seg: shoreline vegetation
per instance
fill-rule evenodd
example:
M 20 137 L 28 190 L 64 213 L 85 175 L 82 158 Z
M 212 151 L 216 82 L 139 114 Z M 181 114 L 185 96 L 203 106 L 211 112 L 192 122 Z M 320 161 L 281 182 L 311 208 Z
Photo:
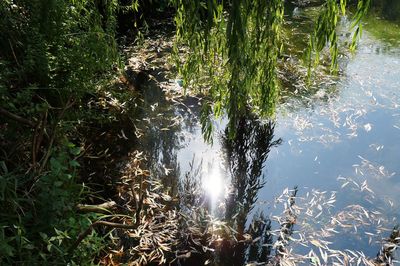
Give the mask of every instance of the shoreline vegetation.
M 375 258 L 368 258 L 363 252 L 331 250 L 327 241 L 317 238 L 317 231 L 304 233 L 295 230 L 304 206 L 316 213 L 319 206 L 329 209 L 336 200 L 334 193 L 328 196 L 315 190 L 308 199 L 297 197 L 298 188 L 286 189 L 276 200 L 277 210 L 282 210 L 280 215 L 272 218 L 259 212 L 249 221 L 259 190 L 265 183 L 261 176 L 261 170 L 271 148 L 282 143 L 274 138 L 274 121 L 259 122 L 258 115 L 273 115 L 277 86 L 302 78 L 302 85 L 307 83 L 307 65 L 296 69 L 294 63 L 280 54 L 280 24 L 283 19 L 283 1 L 273 0 L 275 5 L 254 7 L 248 1 L 236 10 L 219 5 L 219 1 L 113 1 L 4 0 L 0 5 L 0 206 L 0 265 L 7 265 L 234 265 L 296 265 L 300 264 L 331 265 L 391 265 L 394 252 L 400 242 L 399 227 L 381 229 L 386 238 Z M 213 119 L 228 114 L 229 121 L 221 139 L 228 158 L 226 172 L 240 173 L 232 176 L 234 187 L 219 215 L 213 215 L 199 183 L 199 170 L 195 161 L 178 185 L 178 173 L 151 164 L 149 148 L 152 144 L 146 137 L 152 130 L 152 118 L 146 117 L 145 108 L 158 110 L 158 97 L 169 106 L 178 106 L 192 112 L 185 100 L 190 98 L 195 104 L 204 135 L 206 139 L 211 140 Z M 316 28 L 314 44 L 310 45 L 310 62 L 324 64 L 324 71 L 315 66 L 315 72 L 327 75 L 336 68 L 337 40 L 328 22 L 340 12 L 328 10 L 322 15 L 323 25 Z M 337 222 L 322 228 L 320 232 L 345 228 L 355 216 L 359 222 L 375 223 L 382 218 L 354 205 L 351 210 L 332 216 Z M 257 22 L 270 29 L 270 37 L 261 37 L 262 31 L 248 31 L 253 40 L 240 42 L 240 19 L 247 20 L 251 29 Z M 253 62 L 253 71 L 247 80 L 233 74 L 245 62 Z M 179 119 L 165 122 L 155 130 L 174 135 L 172 128 L 179 127 Z M 296 241 L 310 248 L 304 255 L 296 254 L 289 246 Z M 258 11 L 276 12 L 276 17 L 260 21 Z M 163 170 L 172 179 L 165 182 L 151 173 Z M 246 90 L 244 100 L 239 88 L 258 85 L 265 90 Z M 251 58 L 242 58 L 242 49 L 255 51 Z M 272 50 L 269 58 L 259 64 L 259 55 Z M 316 1 L 293 1 L 300 7 L 307 3 L 314 6 Z M 332 58 L 333 62 L 317 62 L 320 55 Z M 366 9 L 361 5 L 356 20 L 365 15 Z M 159 110 L 159 117 L 175 112 L 169 110 Z M 339 8 L 336 2 L 328 0 L 327 7 Z M 252 17 L 241 17 L 247 7 Z M 252 99 L 256 107 L 248 107 L 248 99 Z M 223 36 L 231 26 L 230 39 Z M 228 1 L 227 5 L 235 6 L 238 1 Z M 191 90 L 193 86 L 212 89 Z M 326 42 L 336 49 L 328 51 Z M 264 48 L 261 41 L 266 41 L 270 44 Z M 231 12 L 228 16 L 223 8 Z M 284 70 L 276 70 L 278 65 Z

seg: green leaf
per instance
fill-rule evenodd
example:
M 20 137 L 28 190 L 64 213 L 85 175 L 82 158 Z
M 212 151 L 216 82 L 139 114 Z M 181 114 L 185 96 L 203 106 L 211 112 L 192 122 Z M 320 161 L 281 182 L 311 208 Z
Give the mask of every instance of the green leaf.
M 75 160 L 71 160 L 69 163 L 71 167 L 80 167 L 80 164 Z
M 8 169 L 4 161 L 0 161 L 0 166 L 3 173 L 3 174 L 7 174 L 8 173 Z
M 48 238 L 47 234 L 43 233 L 44 232 L 39 232 L 39 234 L 42 238 L 44 240 L 48 239 Z

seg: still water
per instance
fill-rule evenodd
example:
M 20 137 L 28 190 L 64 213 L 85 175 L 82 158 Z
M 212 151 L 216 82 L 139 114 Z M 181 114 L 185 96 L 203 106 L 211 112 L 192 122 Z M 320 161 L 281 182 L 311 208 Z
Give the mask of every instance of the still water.
M 143 117 L 149 117 L 148 124 L 143 130 L 145 137 L 140 138 L 141 149 L 149 151 L 149 166 L 153 176 L 158 176 L 169 189 L 171 194 L 190 193 L 181 189 L 188 178 L 198 181 L 203 200 L 196 202 L 204 205 L 216 218 L 227 221 L 241 234 L 255 232 L 249 229 L 254 219 L 262 216 L 265 223 L 269 223 L 271 232 L 278 232 L 271 243 L 278 241 L 285 242 L 285 250 L 298 254 L 309 254 L 322 262 L 335 258 L 335 250 L 349 250 L 357 255 L 355 260 L 350 262 L 356 264 L 358 257 L 367 256 L 374 259 L 382 245 L 382 239 L 387 238 L 400 218 L 400 26 L 394 22 L 375 16 L 367 18 L 362 38 L 355 53 L 343 52 L 340 63 L 341 71 L 337 77 L 322 80 L 308 88 L 300 83 L 282 88 L 281 99 L 274 122 L 262 121 L 252 117 L 242 119 L 236 138 L 232 140 L 227 139 L 224 132 L 226 119 L 217 120 L 212 145 L 204 142 L 199 121 L 200 101 L 195 97 L 185 97 L 171 105 L 161 90 L 152 89 L 144 90 L 144 107 Z M 298 36 L 298 43 L 288 43 L 286 49 L 296 55 L 286 60 L 299 64 L 299 56 L 304 46 L 306 33 L 310 28 L 313 9 L 296 10 L 296 17 L 288 15 L 289 34 Z M 295 220 L 286 239 L 278 236 L 283 224 L 279 217 L 285 216 L 292 207 L 291 215 Z M 251 257 L 253 250 L 241 250 L 242 254 L 235 258 L 237 250 L 232 252 L 231 257 L 239 260 L 236 264 L 257 260 L 257 255 Z M 318 262 L 312 259 L 304 265 Z

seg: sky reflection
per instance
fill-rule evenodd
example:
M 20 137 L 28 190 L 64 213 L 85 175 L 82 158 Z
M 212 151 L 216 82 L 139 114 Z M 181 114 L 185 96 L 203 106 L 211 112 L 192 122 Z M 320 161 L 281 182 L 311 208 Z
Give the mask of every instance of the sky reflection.
M 379 249 L 381 239 L 386 237 L 394 225 L 399 222 L 400 169 L 398 162 L 400 155 L 400 100 L 399 96 L 400 76 L 400 53 L 398 48 L 391 49 L 375 40 L 365 32 L 355 55 L 346 63 L 343 77 L 333 85 L 337 88 L 331 92 L 329 86 L 321 88 L 315 95 L 300 91 L 293 99 L 285 102 L 278 111 L 275 131 L 275 135 L 283 140 L 282 145 L 271 148 L 270 158 L 262 163 L 262 171 L 258 176 L 265 176 L 266 185 L 260 188 L 253 210 L 248 209 L 245 213 L 250 216 L 260 211 L 266 211 L 270 218 L 282 213 L 282 208 L 272 208 L 280 194 L 287 188 L 299 187 L 297 206 L 311 212 L 299 215 L 297 228 L 308 231 L 311 236 L 317 234 L 323 235 L 330 230 L 341 232 L 345 234 L 326 237 L 333 243 L 331 247 L 341 249 L 351 248 L 363 250 L 369 256 L 373 257 Z M 214 203 L 222 194 L 221 184 L 226 185 L 227 181 L 236 188 L 226 202 L 227 218 L 237 215 L 238 202 L 245 206 L 245 189 L 241 180 L 251 172 L 244 162 L 248 159 L 252 160 L 257 157 L 254 149 L 250 153 L 234 143 L 230 144 L 235 156 L 227 156 L 224 168 L 227 174 L 219 170 L 216 163 L 207 171 L 203 181 L 206 193 Z M 209 161 L 217 161 L 221 159 L 220 151 L 229 154 L 226 150 L 226 143 L 216 141 L 212 147 L 202 142 L 201 132 L 199 131 L 186 143 L 186 147 L 177 154 L 183 167 L 186 158 L 190 158 L 193 151 Z M 371 224 L 354 228 L 355 223 L 348 228 L 330 224 L 332 217 L 347 219 L 352 215 L 350 210 L 363 215 L 365 209 Z M 261 127 L 251 132 L 244 132 L 244 136 L 251 139 Z M 297 245 L 296 250 L 306 252 L 307 248 Z M 239 224 L 242 229 L 246 227 L 246 221 Z M 218 132 L 214 136 L 215 141 L 221 133 Z M 334 198 L 324 196 L 334 194 Z M 228 173 L 233 179 L 227 179 Z M 381 44 L 386 49 L 379 49 Z M 313 104 L 307 106 L 307 101 Z M 313 200 L 315 205 L 309 205 Z

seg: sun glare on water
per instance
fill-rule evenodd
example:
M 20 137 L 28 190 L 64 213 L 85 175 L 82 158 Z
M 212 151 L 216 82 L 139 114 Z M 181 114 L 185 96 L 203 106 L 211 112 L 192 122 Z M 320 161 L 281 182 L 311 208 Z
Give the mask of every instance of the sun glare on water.
M 206 192 L 207 195 L 214 201 L 220 197 L 222 196 L 224 189 L 224 185 L 223 178 L 221 174 L 221 172 L 218 167 L 213 167 L 213 168 L 210 173 L 204 176 L 203 179 L 203 188 Z

